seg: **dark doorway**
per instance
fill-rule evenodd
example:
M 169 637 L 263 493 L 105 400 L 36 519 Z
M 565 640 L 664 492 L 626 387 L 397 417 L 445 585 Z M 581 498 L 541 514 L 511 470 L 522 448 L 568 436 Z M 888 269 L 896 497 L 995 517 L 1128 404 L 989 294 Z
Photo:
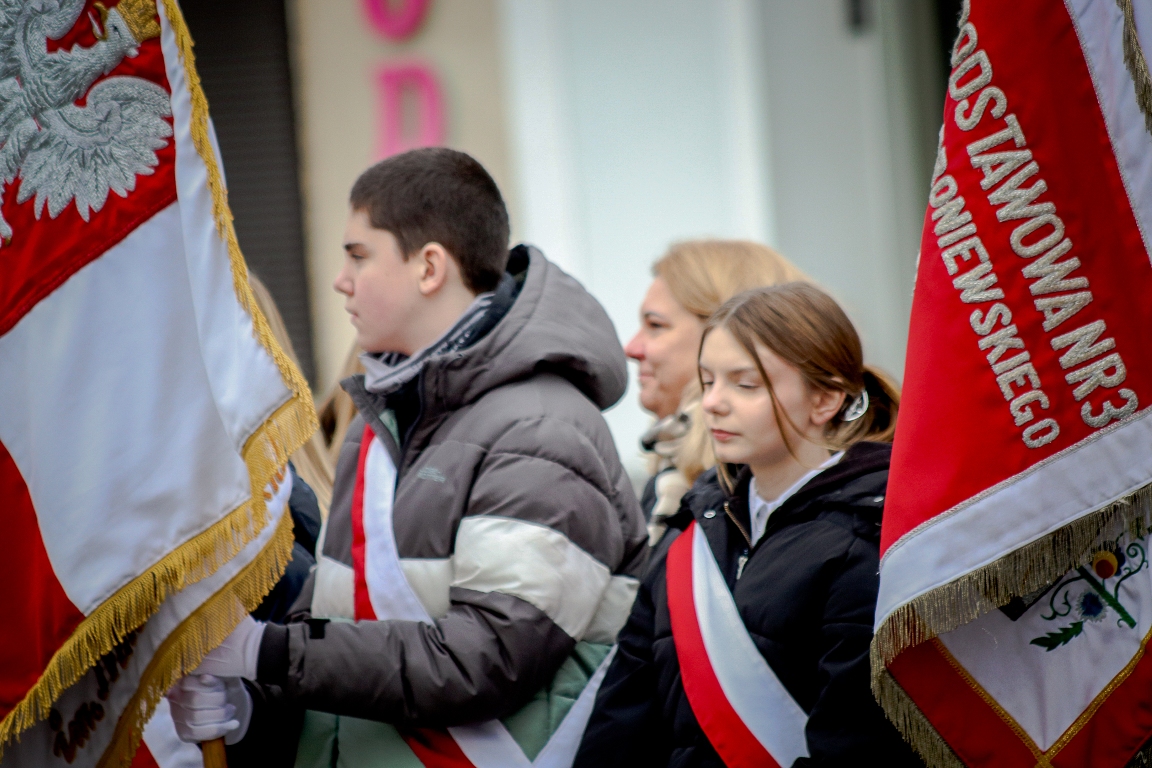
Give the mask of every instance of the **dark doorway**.
M 283 316 L 305 376 L 315 383 L 307 273 L 305 256 L 285 4 L 283 0 L 185 0 L 181 3 L 195 46 L 196 62 L 210 108 L 224 162 L 229 196 L 239 242 L 249 266 L 269 288 Z
M 958 32 L 958 25 L 962 4 L 961 0 L 936 0 L 940 44 L 942 54 L 941 65 L 945 81 L 951 69 L 950 60 L 950 54 Z

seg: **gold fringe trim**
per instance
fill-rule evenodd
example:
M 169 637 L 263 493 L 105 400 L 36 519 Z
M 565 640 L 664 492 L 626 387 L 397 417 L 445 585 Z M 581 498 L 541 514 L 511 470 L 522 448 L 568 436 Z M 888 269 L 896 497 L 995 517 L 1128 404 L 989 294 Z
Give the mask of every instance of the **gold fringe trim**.
M 1008 603 L 1013 597 L 1032 593 L 1047 586 L 1073 568 L 1081 565 L 1101 538 L 1114 537 L 1126 532 L 1133 536 L 1144 536 L 1152 523 L 1152 485 L 1148 485 L 1092 513 L 1085 515 L 1060 529 L 989 564 L 904 604 L 887 617 L 877 631 L 871 646 L 872 665 L 874 676 L 905 649 L 952 630 Z
M 122 587 L 85 618 L 61 648 L 57 650 L 34 686 L 0 724 L 0 757 L 5 745 L 48 715 L 56 699 L 128 634 L 144 624 L 167 597 L 210 575 L 236 555 L 255 537 L 252 504 L 248 501 L 208 528 L 168 554 L 144 573 Z
M 1134 82 L 1136 100 L 1145 117 L 1146 128 L 1152 133 L 1152 80 L 1146 59 L 1140 45 L 1135 23 L 1132 0 L 1117 0 L 1117 4 L 1121 10 L 1124 17 L 1123 46 L 1124 62 Z
M 884 668 L 873 678 L 873 691 L 882 708 L 904 738 L 928 765 L 934 768 L 964 768 L 964 764 L 955 754 L 891 674 Z
M 219 234 L 227 244 L 233 277 L 233 285 L 238 301 L 252 318 L 255 336 L 274 359 L 288 388 L 305 401 L 301 406 L 308 430 L 300 444 L 318 427 L 310 389 L 305 379 L 289 356 L 277 343 L 267 320 L 260 311 L 248 279 L 248 271 L 236 236 L 226 191 L 210 140 L 208 128 L 208 106 L 195 65 L 192 40 L 176 0 L 162 0 L 166 16 L 173 31 L 184 67 L 191 100 L 191 135 L 195 146 L 207 168 L 209 186 L 213 199 L 213 212 Z
M 1074 568 L 1082 564 L 1102 539 L 1113 538 L 1123 533 L 1136 537 L 1146 535 L 1152 527 L 1152 485 L 1148 485 L 1004 557 L 905 604 L 891 614 L 878 629 L 871 645 L 872 686 L 874 695 L 886 713 L 905 737 L 931 766 L 959 766 L 958 762 L 942 739 L 888 671 L 887 666 L 899 653 L 919 643 L 929 641 L 1007 603 L 1015 596 L 1026 595 L 1044 588 Z
M 289 455 L 303 445 L 319 426 L 311 392 L 300 371 L 276 341 L 266 319 L 257 306 L 248 279 L 247 269 L 235 233 L 225 187 L 208 134 L 208 104 L 195 68 L 191 38 L 176 0 L 162 0 L 166 15 L 173 30 L 184 67 L 191 100 L 191 133 L 195 147 L 206 166 L 216 228 L 227 245 L 236 299 L 252 319 L 254 336 L 274 360 L 291 395 L 246 441 L 242 454 L 249 471 L 251 498 L 213 526 L 171 552 L 150 569 L 127 584 L 83 620 L 62 648 L 56 652 L 37 682 L 20 703 L 0 723 L 0 758 L 5 745 L 46 716 L 55 700 L 104 655 L 152 616 L 166 597 L 214 573 L 219 566 L 233 557 L 268 524 L 264 489 L 280 475 Z M 179 639 L 188 652 L 173 659 L 192 658 L 208 637 L 220 643 L 244 615 L 238 613 L 229 621 L 219 620 L 214 628 L 223 632 L 200 631 L 198 646 L 190 639 Z M 275 577 L 261 583 L 260 598 L 251 604 L 255 607 L 281 576 L 289 558 L 285 555 L 276 559 Z M 175 679 L 181 674 L 175 661 L 156 676 Z M 159 698 L 159 694 L 142 699 L 147 705 L 145 723 Z M 224 590 L 211 599 L 217 604 L 226 597 Z M 276 542 L 283 538 L 278 530 Z
M 111 741 L 96 768 L 128 768 L 141 740 L 144 728 L 160 699 L 176 681 L 197 667 L 208 652 L 220 644 L 244 617 L 257 607 L 280 578 L 290 559 L 294 540 L 292 517 L 286 511 L 268 545 L 225 586 L 198 608 L 163 641 L 146 668 L 135 693 L 118 720 Z

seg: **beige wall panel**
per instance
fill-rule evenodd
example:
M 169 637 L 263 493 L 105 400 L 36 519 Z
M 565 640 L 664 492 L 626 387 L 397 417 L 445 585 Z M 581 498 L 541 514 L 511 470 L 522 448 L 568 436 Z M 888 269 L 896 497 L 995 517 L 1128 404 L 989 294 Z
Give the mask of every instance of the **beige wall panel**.
M 315 351 L 319 396 L 332 386 L 354 336 L 343 307 L 343 298 L 330 287 L 343 260 L 342 235 L 347 213 L 347 195 L 357 176 L 376 159 L 378 104 L 374 77 L 383 64 L 416 60 L 430 65 L 438 75 L 443 94 L 447 145 L 472 154 L 490 171 L 503 192 L 514 215 L 516 206 L 511 181 L 495 0 L 434 0 L 423 26 L 408 40 L 393 43 L 376 33 L 363 14 L 358 0 L 289 0 L 289 11 L 293 26 L 293 66 L 296 92 Z

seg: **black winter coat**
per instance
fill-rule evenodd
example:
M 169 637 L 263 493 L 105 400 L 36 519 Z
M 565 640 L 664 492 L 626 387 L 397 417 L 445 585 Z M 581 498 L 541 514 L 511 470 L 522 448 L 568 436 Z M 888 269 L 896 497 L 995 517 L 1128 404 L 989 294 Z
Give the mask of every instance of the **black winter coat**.
M 883 714 L 870 691 L 869 654 L 878 584 L 879 531 L 890 456 L 890 445 L 859 443 L 850 448 L 840 462 L 817 476 L 771 515 L 764 535 L 749 552 L 748 470 L 739 473 L 732 497 L 723 492 L 714 469 L 702 476 L 683 499 L 679 514 L 670 520 L 670 529 L 655 549 L 628 622 L 618 637 L 619 649 L 600 691 L 576 761 L 577 768 L 724 766 L 699 726 L 682 687 L 667 605 L 665 560 L 670 544 L 694 519 L 702 528 L 753 640 L 776 675 L 809 716 L 806 733 L 810 757 L 797 760 L 794 767 L 858 765 L 913 766 L 922 765 Z M 739 562 L 748 557 L 738 580 Z

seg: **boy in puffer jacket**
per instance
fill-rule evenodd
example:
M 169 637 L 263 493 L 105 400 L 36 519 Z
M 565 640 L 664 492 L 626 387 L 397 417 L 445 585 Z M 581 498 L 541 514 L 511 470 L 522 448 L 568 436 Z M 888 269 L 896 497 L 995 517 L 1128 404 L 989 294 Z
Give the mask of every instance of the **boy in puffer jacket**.
M 168 694 L 179 734 L 190 742 L 225 737 L 231 768 L 247 765 L 378 765 L 433 765 L 465 757 L 474 765 L 570 764 L 618 631 L 628 615 L 647 550 L 642 516 L 601 412 L 621 398 L 626 384 L 625 359 L 613 327 L 601 306 L 578 283 L 529 246 L 507 250 L 508 218 L 499 190 L 482 166 L 463 153 L 436 147 L 393 156 L 366 171 L 354 185 L 345 240 L 346 262 L 335 282 L 355 327 L 367 373 L 341 382 L 360 410 L 339 456 L 332 506 L 313 571 L 286 627 L 247 620 Z

